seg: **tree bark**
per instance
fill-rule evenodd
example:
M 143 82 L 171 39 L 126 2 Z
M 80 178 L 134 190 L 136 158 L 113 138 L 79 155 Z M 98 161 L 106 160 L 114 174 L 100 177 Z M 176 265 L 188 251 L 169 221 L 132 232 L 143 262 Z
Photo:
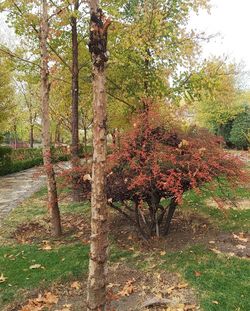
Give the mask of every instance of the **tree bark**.
M 172 219 L 177 206 L 177 204 L 174 199 L 171 199 L 171 201 L 169 205 L 169 208 L 166 220 L 166 222 L 164 234 L 167 235 L 169 232 Z
M 53 168 L 50 144 L 50 132 L 49 109 L 49 91 L 50 87 L 49 82 L 49 73 L 48 64 L 49 56 L 47 46 L 48 35 L 49 31 L 48 18 L 48 5 L 47 0 L 42 0 L 42 14 L 40 32 L 39 40 L 40 38 L 41 60 L 41 100 L 42 122 L 42 130 L 43 152 L 43 158 L 44 166 L 47 178 L 48 198 L 48 207 L 51 215 L 52 227 L 53 232 L 55 236 L 60 236 L 62 232 L 61 227 L 60 213 L 58 203 L 57 189 L 54 168 Z
M 80 165 L 79 152 L 79 130 L 78 132 L 79 122 L 78 110 L 79 100 L 79 75 L 78 52 L 78 39 L 77 22 L 77 18 L 74 13 L 71 17 L 71 24 L 72 46 L 72 104 L 71 106 L 72 110 L 72 114 L 71 129 L 72 133 L 71 156 L 71 161 L 73 170 L 72 183 L 72 188 L 73 200 L 77 202 L 81 201 L 81 195 L 79 186 L 78 182 L 79 178 L 79 174 L 77 173 L 77 169 Z M 79 8 L 79 1 L 75 0 L 74 5 L 74 12 L 77 12 Z
M 106 281 L 108 250 L 108 212 L 106 190 L 106 172 L 105 174 L 107 146 L 106 145 L 106 99 L 105 80 L 107 56 L 106 54 L 107 32 L 109 21 L 104 22 L 104 17 L 100 9 L 98 0 L 90 0 L 90 11 L 91 15 L 90 24 L 90 36 L 89 49 L 91 54 L 93 66 L 92 68 L 93 82 L 93 113 L 94 117 L 93 124 L 93 153 L 92 176 L 91 213 L 91 238 L 87 300 L 87 306 L 88 310 L 100 311 L 105 310 L 106 300 Z
M 32 124 L 30 124 L 30 148 L 33 148 L 34 144 L 34 125 Z

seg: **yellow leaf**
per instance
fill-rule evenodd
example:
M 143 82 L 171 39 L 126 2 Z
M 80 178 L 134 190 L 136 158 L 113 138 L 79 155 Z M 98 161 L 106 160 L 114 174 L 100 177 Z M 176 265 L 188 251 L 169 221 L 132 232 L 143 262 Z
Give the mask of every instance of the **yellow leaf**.
M 33 265 L 32 265 L 28 268 L 31 269 L 40 269 L 38 268 L 44 269 L 44 267 L 40 264 L 35 264 Z
M 4 283 L 7 279 L 7 277 L 5 277 L 2 273 L 0 276 L 0 283 Z
M 79 282 L 77 281 L 76 281 L 71 284 L 71 288 L 78 290 L 82 287 L 81 286 Z

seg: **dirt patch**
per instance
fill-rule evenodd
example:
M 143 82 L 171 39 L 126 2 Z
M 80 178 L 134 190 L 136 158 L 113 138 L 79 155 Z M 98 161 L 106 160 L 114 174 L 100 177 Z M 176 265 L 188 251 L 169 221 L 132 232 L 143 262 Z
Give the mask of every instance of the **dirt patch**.
M 15 231 L 11 232 L 11 238 L 15 239 L 19 243 L 23 244 L 38 243 L 42 242 L 43 240 L 50 239 L 52 235 L 52 232 L 50 226 L 50 220 L 48 217 L 44 217 L 38 222 L 34 222 L 24 223 L 18 226 Z M 63 230 L 63 234 L 62 238 L 65 242 L 65 244 L 70 242 L 71 244 L 74 240 L 79 241 L 86 243 L 89 241 L 90 235 L 90 220 L 88 217 L 79 215 L 71 214 L 62 215 L 61 219 Z M 70 237 L 70 240 L 64 239 Z
M 135 227 L 119 214 L 112 213 L 110 219 L 111 240 L 113 240 L 118 247 L 131 251 L 138 250 L 144 253 L 155 251 L 159 253 L 163 251 L 170 252 L 183 250 L 192 246 L 198 243 L 206 245 L 211 249 L 222 253 L 233 254 L 239 257 L 250 258 L 250 233 L 239 233 L 239 239 L 236 238 L 237 235 L 230 233 L 222 233 L 215 230 L 208 218 L 194 214 L 184 215 L 178 212 L 173 220 L 171 230 L 168 236 L 164 237 L 154 237 L 145 241 Z M 81 241 L 80 242 L 88 245 L 90 238 L 90 220 L 88 216 L 84 215 L 67 214 L 62 216 L 62 224 L 64 231 L 62 241 L 64 244 Z M 50 227 L 48 226 L 49 218 L 45 218 L 40 222 L 33 222 L 22 224 L 12 233 L 12 237 L 19 243 L 42 243 L 46 240 L 50 239 L 51 235 Z
M 228 210 L 230 209 L 241 210 L 245 210 L 250 209 L 250 200 L 248 199 L 239 199 L 232 203 L 223 203 L 223 208 Z M 210 199 L 205 201 L 206 205 L 214 208 L 218 208 L 218 204 L 212 199 Z M 249 190 L 250 192 L 250 187 Z
M 236 256 L 241 258 L 245 258 L 249 259 L 250 257 L 250 234 L 248 233 L 240 233 L 236 234 L 232 233 L 219 233 L 216 237 L 216 239 L 212 240 L 209 241 L 210 249 L 214 252 L 218 254 L 224 254 L 230 256 Z
M 110 224 L 112 235 L 117 244 L 123 248 L 130 249 L 138 248 L 143 252 L 147 251 L 158 250 L 175 251 L 182 250 L 200 242 L 206 243 L 216 235 L 216 231 L 206 217 L 193 214 L 185 215 L 179 212 L 177 212 L 172 222 L 170 233 L 166 236 L 160 237 L 153 237 L 148 240 L 144 240 L 134 226 L 130 224 L 127 220 L 119 215 L 114 214 L 111 224 Z
M 107 297 L 108 303 L 108 310 L 113 311 L 134 311 L 153 310 L 157 311 L 164 310 L 177 310 L 182 311 L 200 310 L 195 293 L 187 284 L 181 281 L 177 274 L 154 272 L 156 273 L 147 273 L 133 269 L 123 264 L 115 264 L 109 268 L 108 275 L 108 293 Z M 50 297 L 54 298 L 49 310 L 54 311 L 73 311 L 86 310 L 86 285 L 87 281 L 85 278 L 82 282 L 76 281 L 72 281 L 66 284 L 58 284 L 53 286 L 45 293 L 40 293 L 41 297 L 46 297 L 46 293 L 50 293 Z M 32 297 L 22 306 L 17 306 L 5 310 L 12 311 L 25 310 L 24 305 L 29 310 L 27 306 L 31 305 L 37 299 L 38 293 Z

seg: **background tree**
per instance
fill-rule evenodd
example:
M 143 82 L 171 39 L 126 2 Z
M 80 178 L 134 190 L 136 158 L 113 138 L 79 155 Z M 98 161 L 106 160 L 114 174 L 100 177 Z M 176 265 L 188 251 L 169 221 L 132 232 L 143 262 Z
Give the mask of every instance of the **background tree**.
M 48 66 L 49 56 L 47 46 L 47 42 L 49 34 L 49 26 L 48 22 L 49 18 L 48 13 L 48 5 L 47 0 L 42 0 L 42 12 L 40 30 L 39 38 L 40 42 L 41 54 L 41 99 L 42 121 L 43 154 L 44 167 L 46 172 L 47 177 L 48 193 L 48 206 L 51 213 L 52 222 L 54 234 L 56 236 L 60 236 L 62 232 L 61 226 L 60 213 L 58 205 L 58 199 L 56 183 L 55 174 L 52 162 L 51 147 L 50 138 L 49 105 L 49 91 L 50 87 L 49 82 L 49 70 Z

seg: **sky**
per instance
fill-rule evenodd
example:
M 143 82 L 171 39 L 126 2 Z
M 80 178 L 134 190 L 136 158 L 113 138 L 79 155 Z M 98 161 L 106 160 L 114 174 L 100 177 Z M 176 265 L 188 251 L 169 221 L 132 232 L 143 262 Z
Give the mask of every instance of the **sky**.
M 212 55 L 228 57 L 228 61 L 232 60 L 245 66 L 244 70 L 250 73 L 250 0 L 211 0 L 212 7 L 210 15 L 204 11 L 197 16 L 193 14 L 190 23 L 190 27 L 195 28 L 199 31 L 203 31 L 207 34 L 213 35 L 217 34 L 219 35 L 208 43 L 204 43 L 202 57 L 206 58 Z M 4 24 L 4 17 L 0 15 L 0 38 L 6 42 L 13 46 L 14 38 L 9 29 Z M 250 88 L 250 74 L 249 77 L 249 82 L 247 83 Z
M 204 11 L 197 16 L 192 16 L 190 23 L 190 26 L 200 31 L 203 31 L 207 34 L 218 34 L 210 43 L 204 43 L 203 48 L 203 57 L 207 57 L 211 55 L 223 56 L 227 56 L 229 60 L 233 60 L 245 66 L 245 70 L 250 72 L 250 0 L 211 0 L 212 7 L 210 15 Z

